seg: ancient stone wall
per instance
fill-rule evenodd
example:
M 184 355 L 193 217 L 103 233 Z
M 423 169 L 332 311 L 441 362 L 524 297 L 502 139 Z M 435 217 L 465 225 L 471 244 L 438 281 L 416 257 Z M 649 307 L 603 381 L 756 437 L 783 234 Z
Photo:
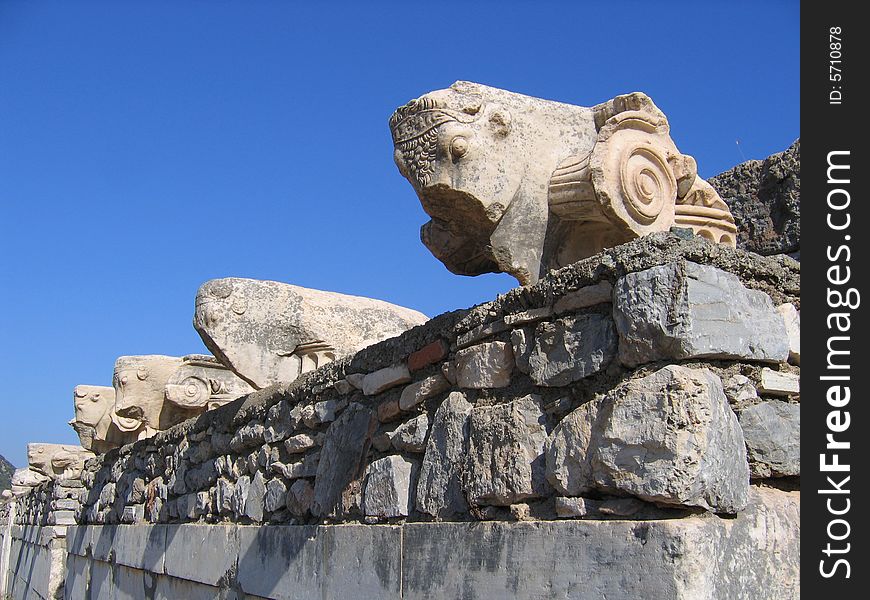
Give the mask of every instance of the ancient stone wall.
M 799 334 L 784 316 L 799 311 L 800 264 L 784 257 L 765 258 L 695 238 L 662 232 L 613 248 L 470 310 L 451 312 L 283 385 L 268 387 L 160 433 L 87 462 L 79 481 L 43 484 L 21 500 L 20 537 L 35 540 L 61 510 L 73 510 L 77 525 L 70 530 L 66 598 L 161 597 L 341 597 L 353 589 L 360 598 L 510 597 L 525 598 L 797 598 L 798 594 L 799 480 Z M 59 490 L 76 489 L 77 509 Z

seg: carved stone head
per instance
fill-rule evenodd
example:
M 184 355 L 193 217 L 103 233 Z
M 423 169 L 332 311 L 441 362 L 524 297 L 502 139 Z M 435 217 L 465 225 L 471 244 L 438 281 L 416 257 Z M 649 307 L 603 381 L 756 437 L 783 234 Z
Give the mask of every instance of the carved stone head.
M 697 179 L 694 159 L 680 153 L 669 136 L 668 120 L 644 93 L 627 94 L 593 107 L 577 106 L 535 98 L 460 80 L 447 89 L 431 92 L 398 108 L 390 119 L 395 161 L 402 175 L 410 181 L 431 221 L 421 228 L 421 240 L 451 272 L 468 275 L 502 271 L 515 276 L 521 284 L 534 283 L 544 273 L 591 255 L 603 249 L 675 225 L 688 226 L 711 241 L 734 245 L 734 222 L 725 204 Z
M 182 363 L 182 358 L 158 355 L 142 355 L 140 356 L 123 356 L 117 359 L 114 370 L 113 383 L 115 395 L 114 423 L 124 432 L 136 432 L 145 427 L 155 430 L 164 430 L 185 419 L 187 415 L 175 406 L 165 402 L 165 388 L 172 375 Z
M 109 429 L 112 425 L 111 414 L 114 407 L 115 393 L 112 387 L 103 386 L 79 385 L 74 388 L 74 401 L 75 417 L 69 422 L 78 435 L 83 447 L 89 450 L 95 450 L 94 443 L 97 439 L 105 441 Z
M 28 464 L 30 469 L 42 475 L 52 478 L 60 477 L 64 478 L 77 477 L 81 472 L 85 460 L 96 456 L 80 446 L 42 443 L 31 443 L 27 445 Z

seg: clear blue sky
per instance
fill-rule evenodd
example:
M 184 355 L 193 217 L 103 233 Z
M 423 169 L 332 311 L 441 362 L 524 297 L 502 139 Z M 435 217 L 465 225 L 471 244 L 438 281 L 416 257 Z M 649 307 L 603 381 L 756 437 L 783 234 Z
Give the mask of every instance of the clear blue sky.
M 799 135 L 799 2 L 667 2 L 389 3 L 197 2 L 14 2 L 0 0 L 0 380 L 3 384 L 0 453 L 21 467 L 27 441 L 77 442 L 66 421 L 72 416 L 72 388 L 79 383 L 110 385 L 114 359 L 121 354 L 182 354 L 205 351 L 191 324 L 195 291 L 204 280 L 224 276 L 253 277 L 384 299 L 432 315 L 482 302 L 515 285 L 506 274 L 469 278 L 451 275 L 419 242 L 419 226 L 427 220 L 411 188 L 394 167 L 387 120 L 393 109 L 411 98 L 465 79 L 564 102 L 591 105 L 628 91 L 643 90 L 668 114 L 678 148 L 696 157 L 702 175 L 711 176 L 743 161 L 735 139 L 747 158 L 761 158 L 785 148 Z

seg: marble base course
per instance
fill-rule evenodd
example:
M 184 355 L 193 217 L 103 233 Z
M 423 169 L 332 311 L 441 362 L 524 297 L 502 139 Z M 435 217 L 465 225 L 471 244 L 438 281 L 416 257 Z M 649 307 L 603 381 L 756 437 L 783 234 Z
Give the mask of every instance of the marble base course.
M 747 510 L 735 520 L 699 515 L 681 519 L 642 521 L 619 520 L 458 523 L 407 523 L 403 525 L 328 525 L 260 527 L 229 525 L 78 526 L 68 530 L 67 598 L 85 598 L 73 591 L 91 589 L 90 598 L 116 598 L 108 590 L 154 588 L 190 592 L 190 597 L 211 597 L 299 599 L 316 597 L 374 599 L 419 599 L 464 597 L 534 599 L 562 598 L 591 600 L 648 597 L 660 600 L 749 599 L 753 600 L 798 598 L 798 552 L 799 493 L 756 487 Z

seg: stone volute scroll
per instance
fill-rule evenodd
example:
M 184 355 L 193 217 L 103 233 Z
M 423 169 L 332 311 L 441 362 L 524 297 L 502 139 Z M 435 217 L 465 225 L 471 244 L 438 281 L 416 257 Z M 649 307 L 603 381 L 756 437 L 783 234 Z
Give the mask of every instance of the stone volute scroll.
M 530 97 L 469 82 L 457 82 L 447 89 L 431 92 L 399 108 L 390 119 L 395 161 L 402 175 L 410 181 L 431 220 L 420 229 L 423 243 L 454 273 L 468 275 L 502 271 L 515 276 L 521 284 L 535 283 L 548 270 L 565 266 L 602 250 L 675 225 L 689 228 L 710 241 L 735 246 L 737 229 L 726 205 L 698 174 L 694 158 L 679 152 L 670 136 L 667 118 L 644 93 L 630 93 L 593 107 L 576 106 Z

